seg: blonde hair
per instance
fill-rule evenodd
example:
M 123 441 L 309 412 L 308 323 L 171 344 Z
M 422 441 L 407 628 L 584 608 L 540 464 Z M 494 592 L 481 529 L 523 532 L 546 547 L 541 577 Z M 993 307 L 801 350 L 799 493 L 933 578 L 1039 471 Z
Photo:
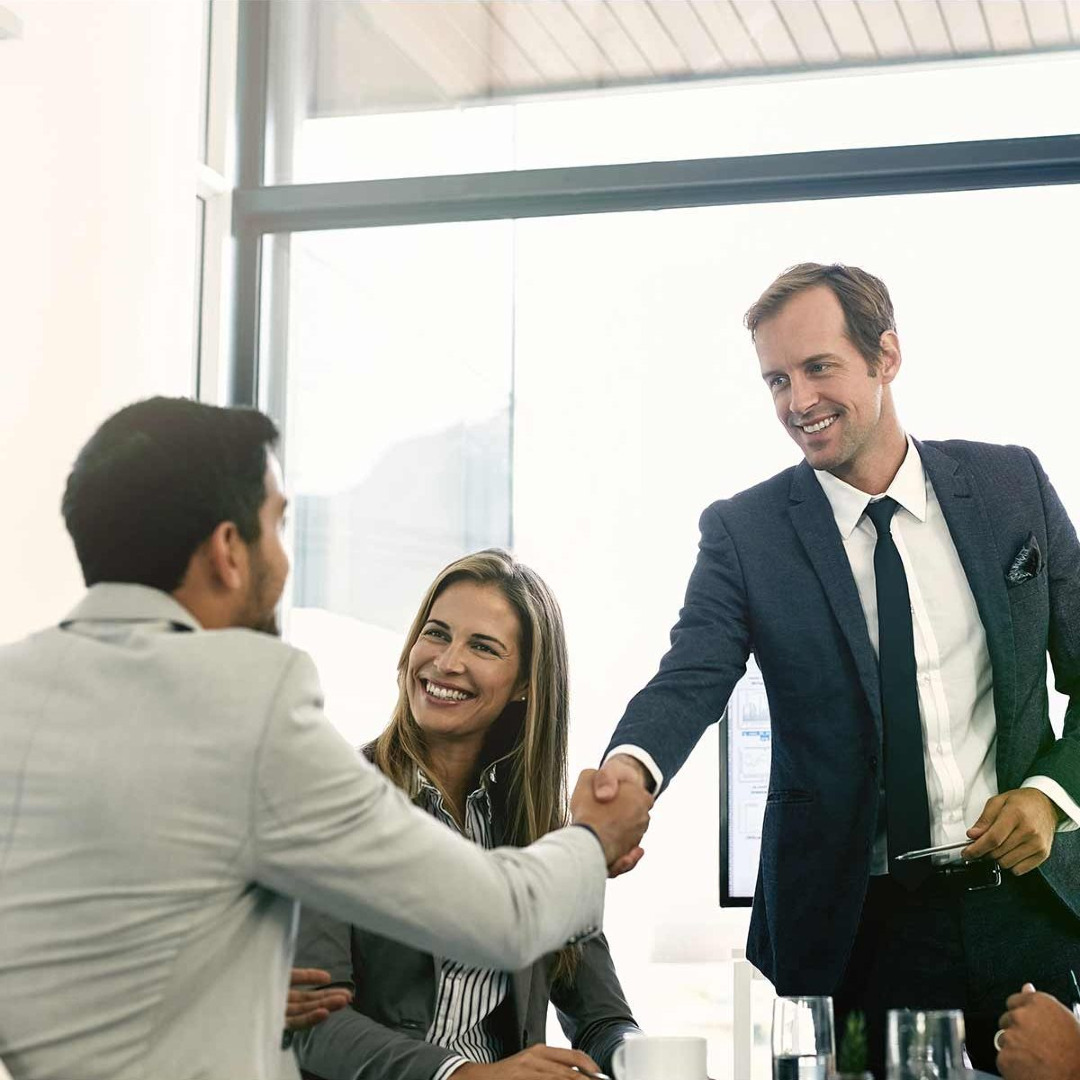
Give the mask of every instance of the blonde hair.
M 481 766 L 486 769 L 497 763 L 507 776 L 503 843 L 524 847 L 569 821 L 567 770 L 568 744 L 568 665 L 563 621 L 557 601 L 540 576 L 502 549 L 488 549 L 461 557 L 441 570 L 427 591 L 410 628 L 397 665 L 399 696 L 389 724 L 371 746 L 373 762 L 390 780 L 415 798 L 420 770 L 438 787 L 447 803 L 453 805 L 449 794 L 428 770 L 424 735 L 412 714 L 407 691 L 409 655 L 428 620 L 435 601 L 449 586 L 462 581 L 497 587 L 515 611 L 520 625 L 519 676 L 527 678 L 526 702 L 511 701 L 491 726 Z M 580 950 L 566 948 L 557 954 L 555 978 L 572 977 Z

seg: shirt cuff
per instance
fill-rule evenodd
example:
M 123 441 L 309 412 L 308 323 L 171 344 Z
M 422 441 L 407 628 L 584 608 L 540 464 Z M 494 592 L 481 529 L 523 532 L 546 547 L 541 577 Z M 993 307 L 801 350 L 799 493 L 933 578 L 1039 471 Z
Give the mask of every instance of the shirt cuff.
M 1025 788 L 1033 788 L 1040 791 L 1050 799 L 1064 815 L 1062 820 L 1057 827 L 1057 832 L 1069 832 L 1080 829 L 1080 805 L 1072 799 L 1058 782 L 1046 776 L 1037 775 L 1026 779 L 1020 787 Z
M 469 1063 L 468 1059 L 456 1054 L 446 1059 L 432 1076 L 432 1080 L 446 1080 L 461 1067 Z
M 632 757 L 643 765 L 654 781 L 654 793 L 659 792 L 663 785 L 663 774 L 650 754 L 641 748 L 630 744 L 624 744 L 612 748 L 603 760 L 604 765 L 616 754 L 625 754 Z

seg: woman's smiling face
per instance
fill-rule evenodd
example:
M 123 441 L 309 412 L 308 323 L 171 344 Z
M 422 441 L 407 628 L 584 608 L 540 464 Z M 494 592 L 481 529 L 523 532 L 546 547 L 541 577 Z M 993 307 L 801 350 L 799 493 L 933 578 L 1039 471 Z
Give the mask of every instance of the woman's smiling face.
M 525 693 L 525 678 L 521 672 L 520 652 L 521 628 L 517 613 L 498 587 L 465 580 L 450 585 L 435 600 L 424 625 L 409 654 L 405 689 L 415 721 L 428 738 L 463 739 L 482 737 L 501 714 L 509 701 Z

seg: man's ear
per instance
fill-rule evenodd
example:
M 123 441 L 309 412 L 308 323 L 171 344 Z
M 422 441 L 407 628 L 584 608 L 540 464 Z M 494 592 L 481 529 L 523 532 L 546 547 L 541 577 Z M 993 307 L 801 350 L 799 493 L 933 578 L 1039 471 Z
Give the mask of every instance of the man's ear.
M 902 360 L 898 336 L 894 330 L 887 330 L 882 333 L 880 340 L 880 350 L 878 368 L 878 373 L 881 377 L 883 384 L 891 383 L 898 373 L 901 366 Z
M 230 521 L 220 523 L 205 542 L 206 556 L 211 578 L 214 583 L 230 592 L 242 589 L 247 578 L 248 568 L 248 547 L 241 537 L 235 524 Z

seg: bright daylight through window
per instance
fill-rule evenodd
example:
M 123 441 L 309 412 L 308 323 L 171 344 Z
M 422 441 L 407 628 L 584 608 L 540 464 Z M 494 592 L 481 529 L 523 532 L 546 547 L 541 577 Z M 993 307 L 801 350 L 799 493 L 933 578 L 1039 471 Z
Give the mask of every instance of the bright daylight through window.
M 571 651 L 571 771 L 594 765 L 626 703 L 656 669 L 694 558 L 700 510 L 794 463 L 796 451 L 777 425 L 741 316 L 779 270 L 804 260 L 862 265 L 888 282 L 895 304 L 905 367 L 895 392 L 911 434 L 1032 444 L 1072 513 L 1080 513 L 1068 392 L 1060 395 L 1061 335 L 1080 288 L 1074 253 L 1080 245 L 1080 186 L 1067 185 L 987 190 L 307 231 L 274 237 L 288 245 L 287 272 L 263 300 L 280 308 L 287 333 L 272 362 L 284 403 L 286 468 L 294 502 L 294 566 L 286 635 L 314 655 L 326 688 L 328 715 L 356 745 L 381 731 L 396 698 L 396 666 L 406 626 L 427 583 L 452 558 L 487 545 L 508 545 L 546 578 L 562 605 Z M 580 92 L 448 100 L 445 73 L 417 74 L 419 59 L 375 40 L 405 34 L 419 51 L 419 24 L 389 26 L 407 5 L 333 4 L 323 10 L 363 43 L 374 72 L 366 85 L 317 19 L 306 24 L 305 50 L 282 50 L 282 29 L 270 37 L 276 142 L 268 150 L 270 184 L 335 182 L 1080 133 L 1080 63 L 1077 53 L 779 76 Z M 731 1056 L 731 951 L 744 945 L 747 913 L 717 908 L 717 737 L 707 734 L 656 813 L 643 866 L 610 890 L 606 921 L 616 965 L 640 1023 L 652 1033 L 705 1034 L 716 1062 Z M 391 100 L 387 87 L 408 84 L 414 100 Z M 754 1023 L 767 1026 L 767 1010 L 757 1003 Z

